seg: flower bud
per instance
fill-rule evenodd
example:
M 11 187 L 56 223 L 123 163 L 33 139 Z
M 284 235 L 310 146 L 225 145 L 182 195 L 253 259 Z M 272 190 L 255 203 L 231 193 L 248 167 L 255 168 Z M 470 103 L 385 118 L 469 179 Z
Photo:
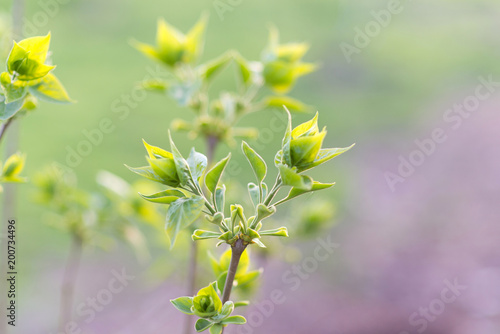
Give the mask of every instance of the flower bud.
M 204 318 L 209 318 L 216 315 L 221 311 L 222 307 L 222 303 L 218 295 L 216 288 L 216 281 L 210 285 L 200 290 L 197 295 L 193 299 L 193 312 L 198 316 Z

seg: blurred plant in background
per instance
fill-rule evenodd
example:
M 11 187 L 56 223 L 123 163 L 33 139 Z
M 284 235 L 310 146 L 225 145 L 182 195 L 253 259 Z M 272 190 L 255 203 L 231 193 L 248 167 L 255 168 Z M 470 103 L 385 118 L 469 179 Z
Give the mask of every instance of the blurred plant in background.
M 136 194 L 134 188 L 116 175 L 102 170 L 97 176 L 97 181 L 102 187 L 101 192 L 88 192 L 78 187 L 75 175 L 71 173 L 60 174 L 53 168 L 48 168 L 35 176 L 34 181 L 37 190 L 34 197 L 35 202 L 49 209 L 45 219 L 48 225 L 70 235 L 72 241 L 61 288 L 60 318 L 59 323 L 60 329 L 64 329 L 67 323 L 71 320 L 74 293 L 83 247 L 98 247 L 108 251 L 115 243 L 114 239 L 119 239 L 130 245 L 134 250 L 139 260 L 144 261 L 148 260 L 150 255 L 143 234 L 137 225 L 158 221 L 155 207 L 147 202 L 137 200 L 132 194 Z

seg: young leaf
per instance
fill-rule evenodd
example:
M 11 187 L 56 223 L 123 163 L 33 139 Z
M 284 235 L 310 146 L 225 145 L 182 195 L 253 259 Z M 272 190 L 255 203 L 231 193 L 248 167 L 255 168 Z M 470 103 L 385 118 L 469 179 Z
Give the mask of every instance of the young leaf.
M 153 181 L 160 182 L 158 183 L 163 183 L 163 181 L 153 170 L 150 166 L 141 167 L 135 168 L 125 165 L 129 170 L 141 176 Z
M 204 199 L 198 196 L 194 196 L 190 198 L 180 198 L 175 201 L 171 203 L 167 211 L 166 222 L 166 230 L 168 234 L 171 241 L 171 247 L 173 247 L 175 243 L 176 237 L 180 230 L 188 226 L 195 221 L 200 214 L 203 208 L 204 204 Z
M 160 148 L 149 144 L 143 139 L 142 140 L 147 152 L 150 159 L 159 159 L 164 158 L 173 159 L 173 157 L 172 153 Z
M 30 93 L 36 97 L 49 102 L 56 103 L 70 103 L 74 102 L 69 96 L 65 89 L 58 79 L 51 73 L 49 73 L 43 77 L 40 83 L 29 88 Z
M 291 186 L 303 190 L 311 190 L 312 185 L 313 183 L 312 179 L 308 176 L 298 174 L 297 172 L 290 168 L 284 165 L 280 165 L 278 166 L 283 185 Z
M 180 180 L 181 185 L 186 185 L 192 178 L 191 172 L 188 163 L 182 156 L 175 145 L 173 141 L 171 136 L 170 131 L 168 132 L 173 158 L 174 156 L 175 168 L 176 166 L 178 176 Z
M 260 190 L 258 186 L 257 185 L 253 183 L 249 183 L 248 186 L 248 191 L 251 199 L 254 206 L 257 206 L 260 202 Z
M 238 316 L 232 316 L 227 318 L 221 322 L 221 323 L 225 325 L 230 324 L 242 325 L 246 323 L 246 319 L 242 316 L 236 315 Z
M 257 217 L 255 221 L 256 222 L 259 222 L 268 217 L 272 215 L 276 212 L 276 210 L 275 206 L 271 206 L 267 207 L 267 206 L 263 204 L 259 204 L 257 207 Z M 254 224 L 255 225 L 257 223 L 254 223 Z
M 252 76 L 252 72 L 248 63 L 241 55 L 237 54 L 235 56 L 235 60 L 238 65 L 240 76 L 242 81 L 245 85 L 249 85 L 251 82 Z
M 268 107 L 275 108 L 281 108 L 284 106 L 290 110 L 298 112 L 307 112 L 312 108 L 306 105 L 300 101 L 287 96 L 269 96 L 264 100 L 264 104 Z
M 213 321 L 218 323 L 219 322 L 229 317 L 234 310 L 234 303 L 231 301 L 227 301 L 223 306 L 221 310 L 217 316 L 211 318 Z
M 237 307 L 241 307 L 250 305 L 250 301 L 238 301 L 240 302 L 235 302 L 234 304 L 235 308 Z
M 203 79 L 207 82 L 211 81 L 213 78 L 225 68 L 227 67 L 233 57 L 232 52 L 227 52 L 211 61 L 201 67 L 201 75 Z
M 208 190 L 213 194 L 215 191 L 217 187 L 218 183 L 227 164 L 230 159 L 231 155 L 230 152 L 227 157 L 218 162 L 206 175 L 205 180 L 205 184 Z
M 3 72 L 0 76 L 0 80 L 3 90 L 5 93 L 5 103 L 11 103 L 17 100 L 21 99 L 26 95 L 27 91 L 27 87 L 23 85 L 16 85 L 11 83 L 11 79 L 9 74 L 7 72 Z
M 217 187 L 214 198 L 215 198 L 215 203 L 216 209 L 220 212 L 224 212 L 225 200 L 225 193 L 226 189 L 225 185 L 222 185 L 222 187 Z
M 195 328 L 197 332 L 202 332 L 210 328 L 214 325 L 214 323 L 208 320 L 204 319 L 198 319 L 195 325 Z
M 45 63 L 50 44 L 51 35 L 50 32 L 45 36 L 36 36 L 22 40 L 17 44 L 22 48 L 30 52 L 29 57 L 34 60 L 42 64 Z
M 187 159 L 187 162 L 193 178 L 195 181 L 199 182 L 200 177 L 202 176 L 207 166 L 207 157 L 204 155 L 200 153 L 195 151 L 194 147 L 190 150 L 190 154 Z
M 288 232 L 286 227 L 282 227 L 275 229 L 271 230 L 261 231 L 259 232 L 261 236 L 272 236 L 285 237 L 289 237 Z
M 223 329 L 223 325 L 221 324 L 214 324 L 210 329 L 210 334 L 221 334 Z
M 248 273 L 240 275 L 237 278 L 237 282 L 239 287 L 243 287 L 248 284 L 249 284 L 254 281 L 262 274 L 263 270 L 264 269 L 261 269 L 257 270 L 249 271 Z M 236 303 L 235 306 L 236 307 L 237 307 Z
M 210 239 L 219 238 L 221 234 L 216 232 L 201 230 L 195 230 L 192 236 L 192 240 L 194 241 L 206 239 Z
M 179 297 L 179 298 L 172 300 L 171 301 L 175 308 L 184 313 L 189 315 L 193 315 L 194 314 L 191 309 L 193 305 L 193 298 L 191 297 Z
M 315 181 L 314 181 L 310 190 L 306 190 L 293 187 L 290 191 L 286 198 L 283 199 L 277 202 L 275 205 L 278 205 L 283 203 L 291 199 L 306 193 L 320 190 L 325 189 L 332 187 L 336 183 L 322 183 Z
M 1 102 L 0 103 L 0 121 L 5 121 L 15 115 L 22 108 L 23 104 L 23 99 L 19 99 L 11 103 L 5 103 L 5 101 Z M 4 98 L 1 94 L 0 97 L 0 101 L 3 97 Z
M 178 190 L 174 189 L 169 189 L 164 191 L 163 191 L 150 195 L 144 195 L 140 193 L 139 194 L 141 197 L 151 202 L 156 203 L 165 204 L 169 204 L 178 199 L 178 198 L 185 197 L 184 193 Z
M 316 158 L 312 163 L 313 164 L 308 165 L 307 168 L 308 169 L 315 167 L 328 161 L 339 155 L 344 153 L 351 149 L 355 144 L 352 144 L 351 146 L 344 148 L 337 148 L 321 149 L 318 154 Z
M 267 171 L 267 167 L 265 162 L 262 157 L 255 152 L 244 140 L 242 143 L 242 149 L 254 172 L 256 176 L 259 183 L 263 181 L 266 175 Z

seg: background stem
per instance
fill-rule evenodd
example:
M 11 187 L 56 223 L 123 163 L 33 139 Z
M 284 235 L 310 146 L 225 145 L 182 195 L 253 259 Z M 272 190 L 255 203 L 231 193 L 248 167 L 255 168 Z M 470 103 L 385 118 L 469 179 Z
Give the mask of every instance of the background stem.
M 187 296 L 194 296 L 196 293 L 197 269 L 198 263 L 198 254 L 199 250 L 198 243 L 194 240 L 191 244 L 191 251 L 189 263 Z M 213 163 L 214 154 L 216 149 L 219 142 L 218 138 L 210 135 L 206 136 L 207 150 L 207 168 L 210 168 Z M 186 314 L 184 325 L 184 334 L 190 334 L 194 326 L 194 320 L 192 316 Z
M 61 289 L 60 309 L 59 328 L 59 332 L 64 332 L 66 324 L 71 321 L 73 309 L 74 292 L 82 255 L 82 239 L 78 236 L 75 235 L 72 240 L 70 252 L 65 269 Z

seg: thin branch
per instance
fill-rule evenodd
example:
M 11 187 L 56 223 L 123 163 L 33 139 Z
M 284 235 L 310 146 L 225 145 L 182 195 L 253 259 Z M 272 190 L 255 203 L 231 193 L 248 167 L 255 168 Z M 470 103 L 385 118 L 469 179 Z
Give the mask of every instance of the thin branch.
M 75 235 L 72 241 L 70 253 L 66 265 L 61 288 L 60 305 L 59 332 L 65 332 L 65 326 L 71 321 L 73 309 L 74 292 L 82 255 L 83 246 L 82 239 L 78 236 Z
M 14 118 L 10 118 L 4 123 L 3 123 L 0 129 L 0 143 L 3 138 L 9 126 L 12 122 Z

